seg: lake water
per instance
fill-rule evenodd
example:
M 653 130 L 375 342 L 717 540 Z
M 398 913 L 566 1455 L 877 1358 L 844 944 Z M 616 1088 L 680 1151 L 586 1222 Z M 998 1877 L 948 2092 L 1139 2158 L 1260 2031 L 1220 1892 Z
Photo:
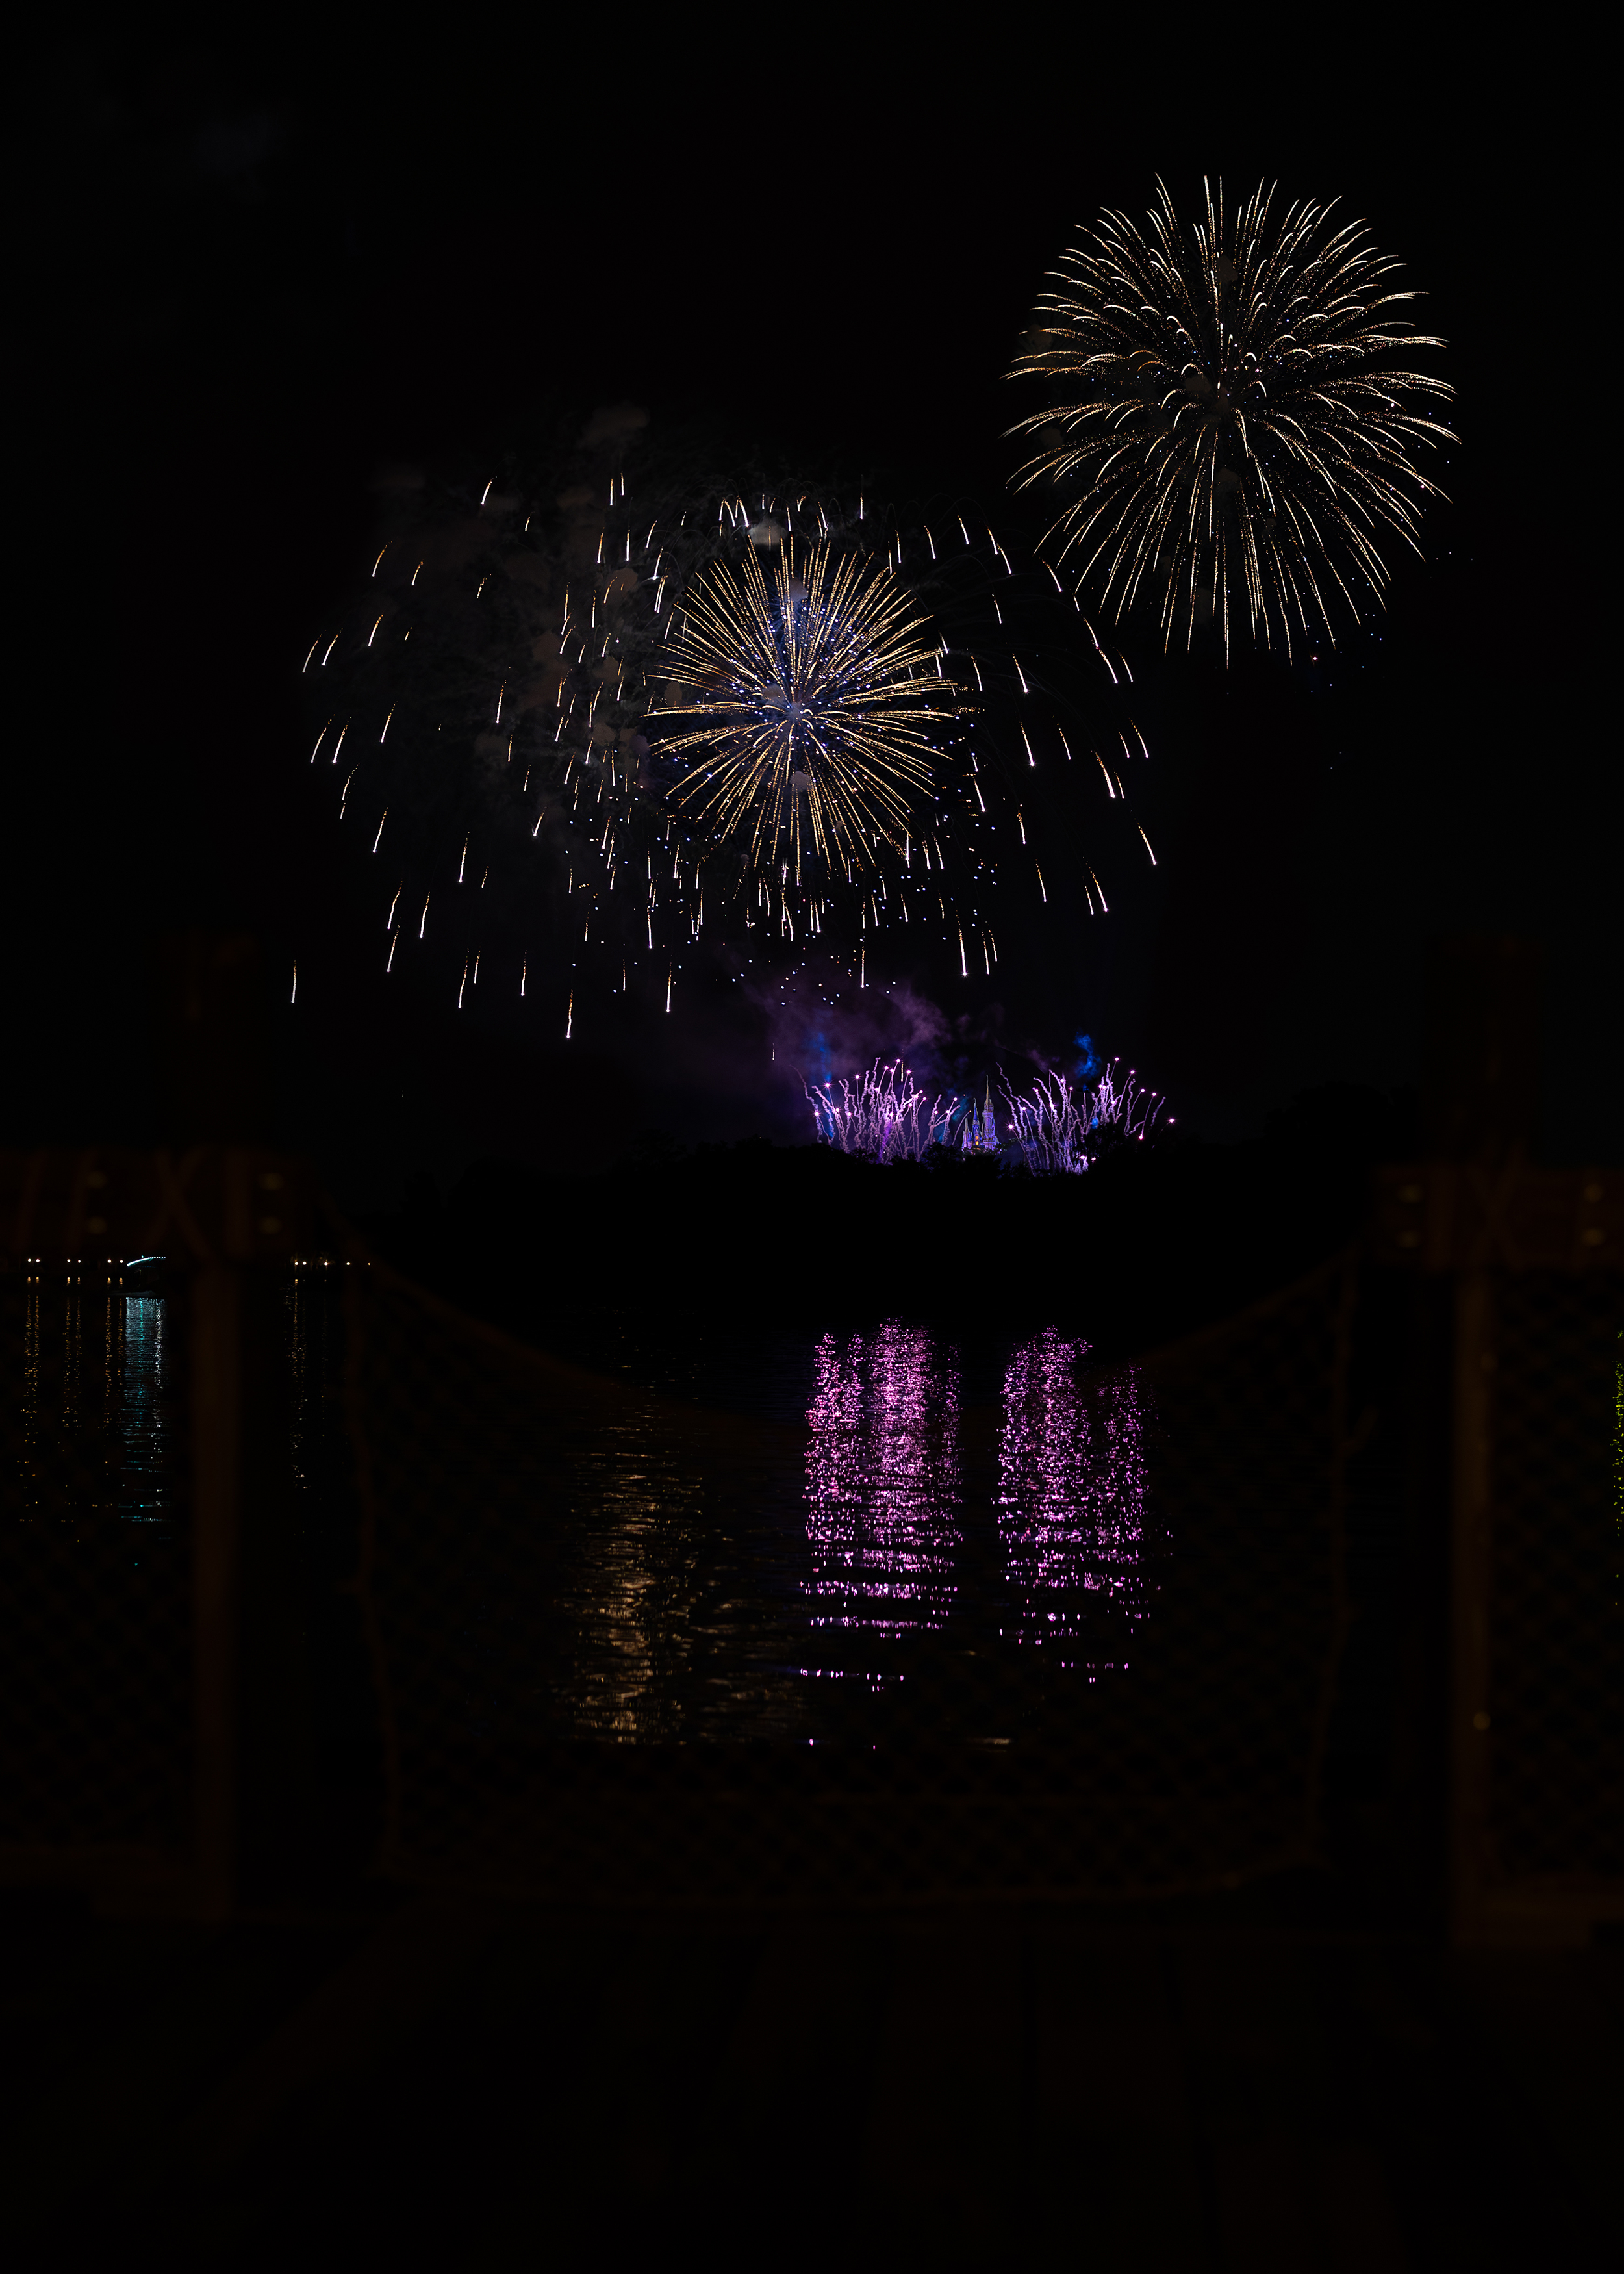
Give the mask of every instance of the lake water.
M 603 1321 L 575 1337 L 568 1353 L 598 1370 L 707 1408 L 807 1426 L 804 1461 L 796 1481 L 806 1632 L 813 1660 L 859 1670 L 835 1638 L 866 1638 L 865 1666 L 878 1678 L 888 1669 L 887 1643 L 970 1621 L 1041 1650 L 1056 1664 L 1112 1659 L 1148 1610 L 1147 1433 L 1152 1410 L 1146 1378 L 1136 1367 L 1094 1367 L 1087 1342 L 1054 1329 L 1011 1333 L 977 1322 L 959 1330 L 897 1320 L 823 1332 L 702 1330 L 676 1338 L 628 1320 Z
M 1127 1665 L 1155 1593 L 1145 1450 L 1152 1409 L 1146 1380 L 1132 1366 L 1094 1368 L 1086 1343 L 1052 1328 L 1014 1334 L 891 1320 L 827 1331 L 658 1332 L 632 1321 L 598 1320 L 570 1354 L 600 1374 L 701 1407 L 791 1425 L 762 1519 L 712 1535 L 694 1510 L 617 1491 L 575 1514 L 573 1676 L 556 1695 L 568 1723 L 582 1732 L 636 1739 L 703 1726 L 712 1735 L 799 1724 L 818 1683 L 891 1686 L 921 1644 L 1020 1645 L 1048 1667 L 1099 1678 Z M 175 1498 L 164 1409 L 177 1390 L 166 1298 L 153 1294 L 78 1296 L 57 1290 L 28 1306 L 22 1400 L 26 1442 L 72 1442 L 100 1480 L 81 1487 L 81 1500 L 132 1525 L 168 1523 Z M 311 1517 L 324 1529 L 344 1490 L 340 1323 L 333 1277 L 299 1273 L 286 1287 L 290 1478 Z
M 913 1633 L 938 1632 L 971 1606 L 963 1600 L 973 1583 L 965 1547 L 975 1484 L 963 1424 L 965 1367 L 954 1343 L 932 1328 L 890 1321 L 866 1332 L 823 1335 L 811 1344 L 804 1502 L 810 1634 L 863 1637 L 877 1645 L 868 1663 L 883 1670 L 885 1644 Z M 1145 1613 L 1144 1389 L 1132 1371 L 1098 1382 L 1088 1375 L 1086 1344 L 1050 1331 L 1011 1344 L 1001 1374 L 993 1495 L 1001 1567 L 988 1604 L 1000 1631 L 1069 1664 L 1093 1650 L 1107 1608 L 1129 1628 Z
M 33 1283 L 25 1291 L 20 1323 L 21 1378 L 11 1394 L 19 1396 L 24 1468 L 37 1461 L 49 1470 L 66 1454 L 79 1471 L 74 1499 L 82 1509 L 98 1509 L 133 1524 L 167 1524 L 173 1501 L 169 1433 L 162 1405 L 169 1367 L 167 1303 L 160 1295 Z

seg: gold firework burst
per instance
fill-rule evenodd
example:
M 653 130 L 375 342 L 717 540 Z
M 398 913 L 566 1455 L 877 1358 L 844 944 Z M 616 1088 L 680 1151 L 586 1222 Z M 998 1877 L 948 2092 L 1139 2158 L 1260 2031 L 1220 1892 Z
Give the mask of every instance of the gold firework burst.
M 715 562 L 689 584 L 662 657 L 665 693 L 649 715 L 669 723 L 663 748 L 682 765 L 671 802 L 714 840 L 732 843 L 753 867 L 786 862 L 799 882 L 806 862 L 854 873 L 871 867 L 879 847 L 900 847 L 916 808 L 931 795 L 936 779 L 931 734 L 955 714 L 957 689 L 943 670 L 943 651 L 889 564 L 818 541 L 798 558 L 793 538 L 777 544 L 770 570 L 753 548 L 739 568 Z
M 1417 294 L 1390 289 L 1401 264 L 1377 252 L 1362 222 L 1333 226 L 1333 206 L 1302 200 L 1273 223 L 1273 191 L 1259 190 L 1226 222 L 1222 190 L 1207 192 L 1204 219 L 1186 233 L 1162 182 L 1145 230 L 1112 211 L 1066 253 L 1011 375 L 1048 377 L 1056 399 L 1012 431 L 1041 436 L 1041 449 L 1016 478 L 1022 487 L 1045 478 L 1079 492 L 1049 532 L 1082 581 L 1095 578 L 1119 615 L 1144 593 L 1157 602 L 1165 635 L 1217 618 L 1229 653 L 1232 608 L 1268 641 L 1277 615 L 1289 651 L 1293 623 L 1332 631 L 1328 604 L 1338 591 L 1358 618 L 1360 586 L 1380 601 L 1389 573 L 1375 540 L 1388 530 L 1416 549 L 1420 503 L 1438 493 L 1412 463 L 1412 448 L 1456 439 L 1429 410 L 1454 391 L 1445 381 L 1401 365 L 1409 352 L 1445 343 L 1415 330 L 1395 312 Z

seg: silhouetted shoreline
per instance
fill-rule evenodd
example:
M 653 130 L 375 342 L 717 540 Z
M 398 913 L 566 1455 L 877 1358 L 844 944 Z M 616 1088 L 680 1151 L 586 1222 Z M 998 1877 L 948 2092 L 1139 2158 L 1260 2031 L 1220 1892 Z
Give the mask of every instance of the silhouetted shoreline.
M 444 1199 L 425 1178 L 396 1212 L 360 1219 L 357 1228 L 382 1257 L 466 1310 L 562 1354 L 584 1355 L 595 1340 L 594 1323 L 632 1312 L 655 1333 L 678 1334 L 696 1322 L 833 1328 L 893 1317 L 934 1322 L 1054 1325 L 1088 1337 L 1103 1359 L 1145 1349 L 1199 1328 L 1293 1280 L 1358 1235 L 1368 1203 L 1370 1168 L 1414 1148 L 1414 1104 L 1409 1096 L 1340 1086 L 1306 1094 L 1257 1141 L 1226 1147 L 1170 1133 L 1107 1152 L 1086 1175 L 1034 1178 L 988 1158 L 948 1154 L 883 1166 L 816 1144 L 786 1148 L 761 1139 L 686 1149 L 658 1132 L 595 1178 L 566 1179 L 496 1158 L 474 1163 Z

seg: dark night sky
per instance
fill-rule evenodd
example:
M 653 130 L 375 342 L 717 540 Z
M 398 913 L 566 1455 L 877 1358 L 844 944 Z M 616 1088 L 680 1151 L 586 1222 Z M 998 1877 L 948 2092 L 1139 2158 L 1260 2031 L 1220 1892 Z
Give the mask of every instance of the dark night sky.
M 1523 930 L 1546 942 L 1545 1149 L 1556 1160 L 1624 1155 L 1619 1100 L 1616 731 L 1598 699 L 1598 521 L 1613 478 L 1578 481 L 1586 376 L 1569 368 L 1588 128 L 1554 64 L 1417 58 L 1333 77 L 1310 58 L 1270 84 L 1244 57 L 1169 85 L 1161 56 L 1102 56 L 1058 31 L 1019 56 L 831 53 L 822 71 L 638 45 L 632 18 L 596 47 L 427 56 L 407 65 L 289 49 L 66 49 L 39 62 L 18 110 L 26 157 L 21 518 L 13 655 L 7 1139 L 145 1135 L 144 939 L 177 923 L 247 925 L 264 939 L 275 992 L 297 954 L 301 1005 L 277 1016 L 284 1135 L 317 1149 L 345 1194 L 385 1197 L 412 1168 L 516 1149 L 584 1110 L 733 1134 L 750 1126 L 761 1035 L 695 1043 L 686 1102 L 669 1063 L 641 1088 L 635 1051 L 576 1052 L 380 983 L 372 905 L 304 750 L 296 667 L 325 608 L 354 575 L 377 510 L 370 483 L 387 461 L 464 469 L 522 426 L 539 400 L 646 403 L 657 423 L 702 414 L 747 443 L 997 499 L 1012 459 L 1000 371 L 1066 230 L 1108 201 L 1142 210 L 1158 169 L 1186 207 L 1203 171 L 1345 198 L 1431 294 L 1426 318 L 1448 337 L 1460 434 L 1418 564 L 1401 565 L 1389 614 L 1332 670 L 1161 663 L 1137 636 L 1154 767 L 1143 797 L 1162 863 L 1101 930 L 1075 1020 L 1144 1067 L 1198 1127 L 1239 1134 L 1307 1083 L 1416 1080 L 1425 942 L 1441 929 Z

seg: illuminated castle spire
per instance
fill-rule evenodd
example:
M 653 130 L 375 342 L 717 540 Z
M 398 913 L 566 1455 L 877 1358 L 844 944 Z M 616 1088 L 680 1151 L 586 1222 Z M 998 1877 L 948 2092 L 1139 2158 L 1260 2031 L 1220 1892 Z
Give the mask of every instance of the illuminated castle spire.
M 977 1109 L 972 1104 L 962 1123 L 961 1148 L 966 1153 L 981 1154 L 1000 1150 L 989 1080 L 981 1109 Z

